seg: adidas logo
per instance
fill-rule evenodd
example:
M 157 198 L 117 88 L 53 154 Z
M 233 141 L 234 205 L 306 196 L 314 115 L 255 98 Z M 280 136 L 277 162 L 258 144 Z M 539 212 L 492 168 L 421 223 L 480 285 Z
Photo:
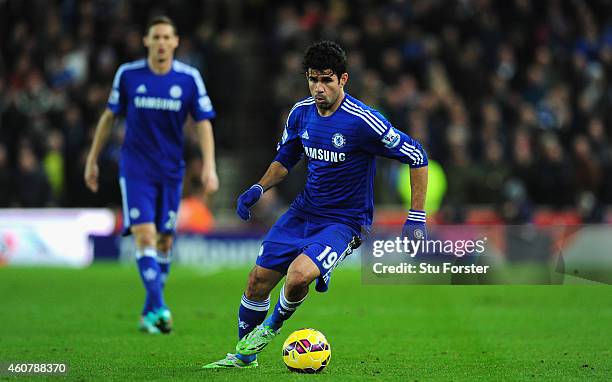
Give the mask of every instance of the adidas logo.
M 302 139 L 307 139 L 305 140 L 309 139 L 308 131 L 306 129 L 303 134 L 301 136 Z
M 136 92 L 139 94 L 143 94 L 147 92 L 147 89 L 145 85 L 143 84 L 142 84 L 137 87 Z

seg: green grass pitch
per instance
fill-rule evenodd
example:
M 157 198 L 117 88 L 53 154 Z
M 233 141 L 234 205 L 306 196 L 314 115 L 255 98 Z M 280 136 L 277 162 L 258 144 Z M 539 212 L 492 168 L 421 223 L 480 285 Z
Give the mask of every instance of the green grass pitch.
M 201 370 L 201 365 L 221 358 L 235 346 L 238 306 L 248 269 L 205 272 L 197 269 L 176 267 L 172 269 L 166 296 L 175 318 L 175 332 L 168 336 L 149 336 L 135 331 L 143 294 L 135 268 L 113 264 L 97 264 L 84 270 L 26 268 L 0 268 L 0 361 L 69 362 L 68 380 L 95 380 L 114 381 L 137 380 L 251 381 L 358 380 L 411 381 L 454 380 L 612 380 L 612 289 L 606 285 L 527 286 L 382 286 L 362 285 L 359 270 L 341 267 L 334 272 L 330 291 L 324 294 L 312 293 L 291 320 L 286 323 L 281 336 L 260 355 L 260 368 L 248 370 Z M 284 338 L 292 331 L 302 327 L 315 327 L 326 335 L 332 345 L 332 358 L 329 367 L 318 375 L 299 375 L 290 373 L 281 361 L 280 349 Z M 65 377 L 46 377 L 57 381 Z M 45 377 L 29 377 L 40 381 Z

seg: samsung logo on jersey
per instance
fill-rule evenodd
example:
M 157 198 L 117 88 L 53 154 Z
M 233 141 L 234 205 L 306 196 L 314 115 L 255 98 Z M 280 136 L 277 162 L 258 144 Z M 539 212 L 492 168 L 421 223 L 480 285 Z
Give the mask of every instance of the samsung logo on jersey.
M 134 103 L 137 108 L 152 109 L 156 110 L 179 111 L 181 108 L 182 104 L 181 100 L 176 100 L 164 98 L 152 97 L 134 97 Z
M 305 152 L 307 156 L 313 159 L 321 160 L 329 162 L 342 162 L 346 160 L 346 154 L 341 152 L 341 153 L 326 150 L 322 149 L 318 149 L 304 146 Z

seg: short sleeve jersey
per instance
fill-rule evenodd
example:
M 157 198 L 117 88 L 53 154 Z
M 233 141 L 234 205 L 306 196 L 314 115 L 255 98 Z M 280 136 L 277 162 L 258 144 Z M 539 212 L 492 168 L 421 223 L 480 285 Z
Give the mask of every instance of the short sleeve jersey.
M 346 94 L 339 108 L 332 115 L 324 117 L 318 113 L 314 99 L 310 97 L 302 100 L 294 105 L 289 114 L 275 160 L 288 169 L 292 168 L 302 157 L 306 159 L 308 171 L 307 181 L 303 191 L 294 201 L 291 206 L 294 211 L 308 218 L 315 220 L 342 222 L 349 225 L 358 231 L 370 228 L 373 215 L 373 186 L 376 156 L 384 156 L 408 164 L 412 169 L 428 165 L 427 156 L 421 145 L 409 136 L 393 127 L 378 111 L 369 107 L 350 95 Z
M 107 106 L 114 114 L 125 116 L 126 124 L 125 139 L 121 150 L 120 171 L 122 176 L 173 184 L 182 181 L 184 170 L 183 152 L 184 138 L 183 129 L 187 116 L 191 115 L 195 121 L 215 118 L 215 113 L 201 76 L 198 70 L 174 59 L 170 72 L 162 75 L 155 74 L 149 67 L 145 59 L 121 65 L 116 73 Z

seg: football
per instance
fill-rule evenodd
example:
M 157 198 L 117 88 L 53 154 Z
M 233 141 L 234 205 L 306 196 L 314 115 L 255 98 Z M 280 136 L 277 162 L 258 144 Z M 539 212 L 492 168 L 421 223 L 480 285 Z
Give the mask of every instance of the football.
M 300 373 L 317 373 L 323 370 L 329 364 L 331 357 L 331 350 L 330 345 L 325 336 L 320 332 L 311 328 L 304 328 L 296 331 L 290 334 L 284 343 L 282 353 L 284 363 L 290 371 Z

